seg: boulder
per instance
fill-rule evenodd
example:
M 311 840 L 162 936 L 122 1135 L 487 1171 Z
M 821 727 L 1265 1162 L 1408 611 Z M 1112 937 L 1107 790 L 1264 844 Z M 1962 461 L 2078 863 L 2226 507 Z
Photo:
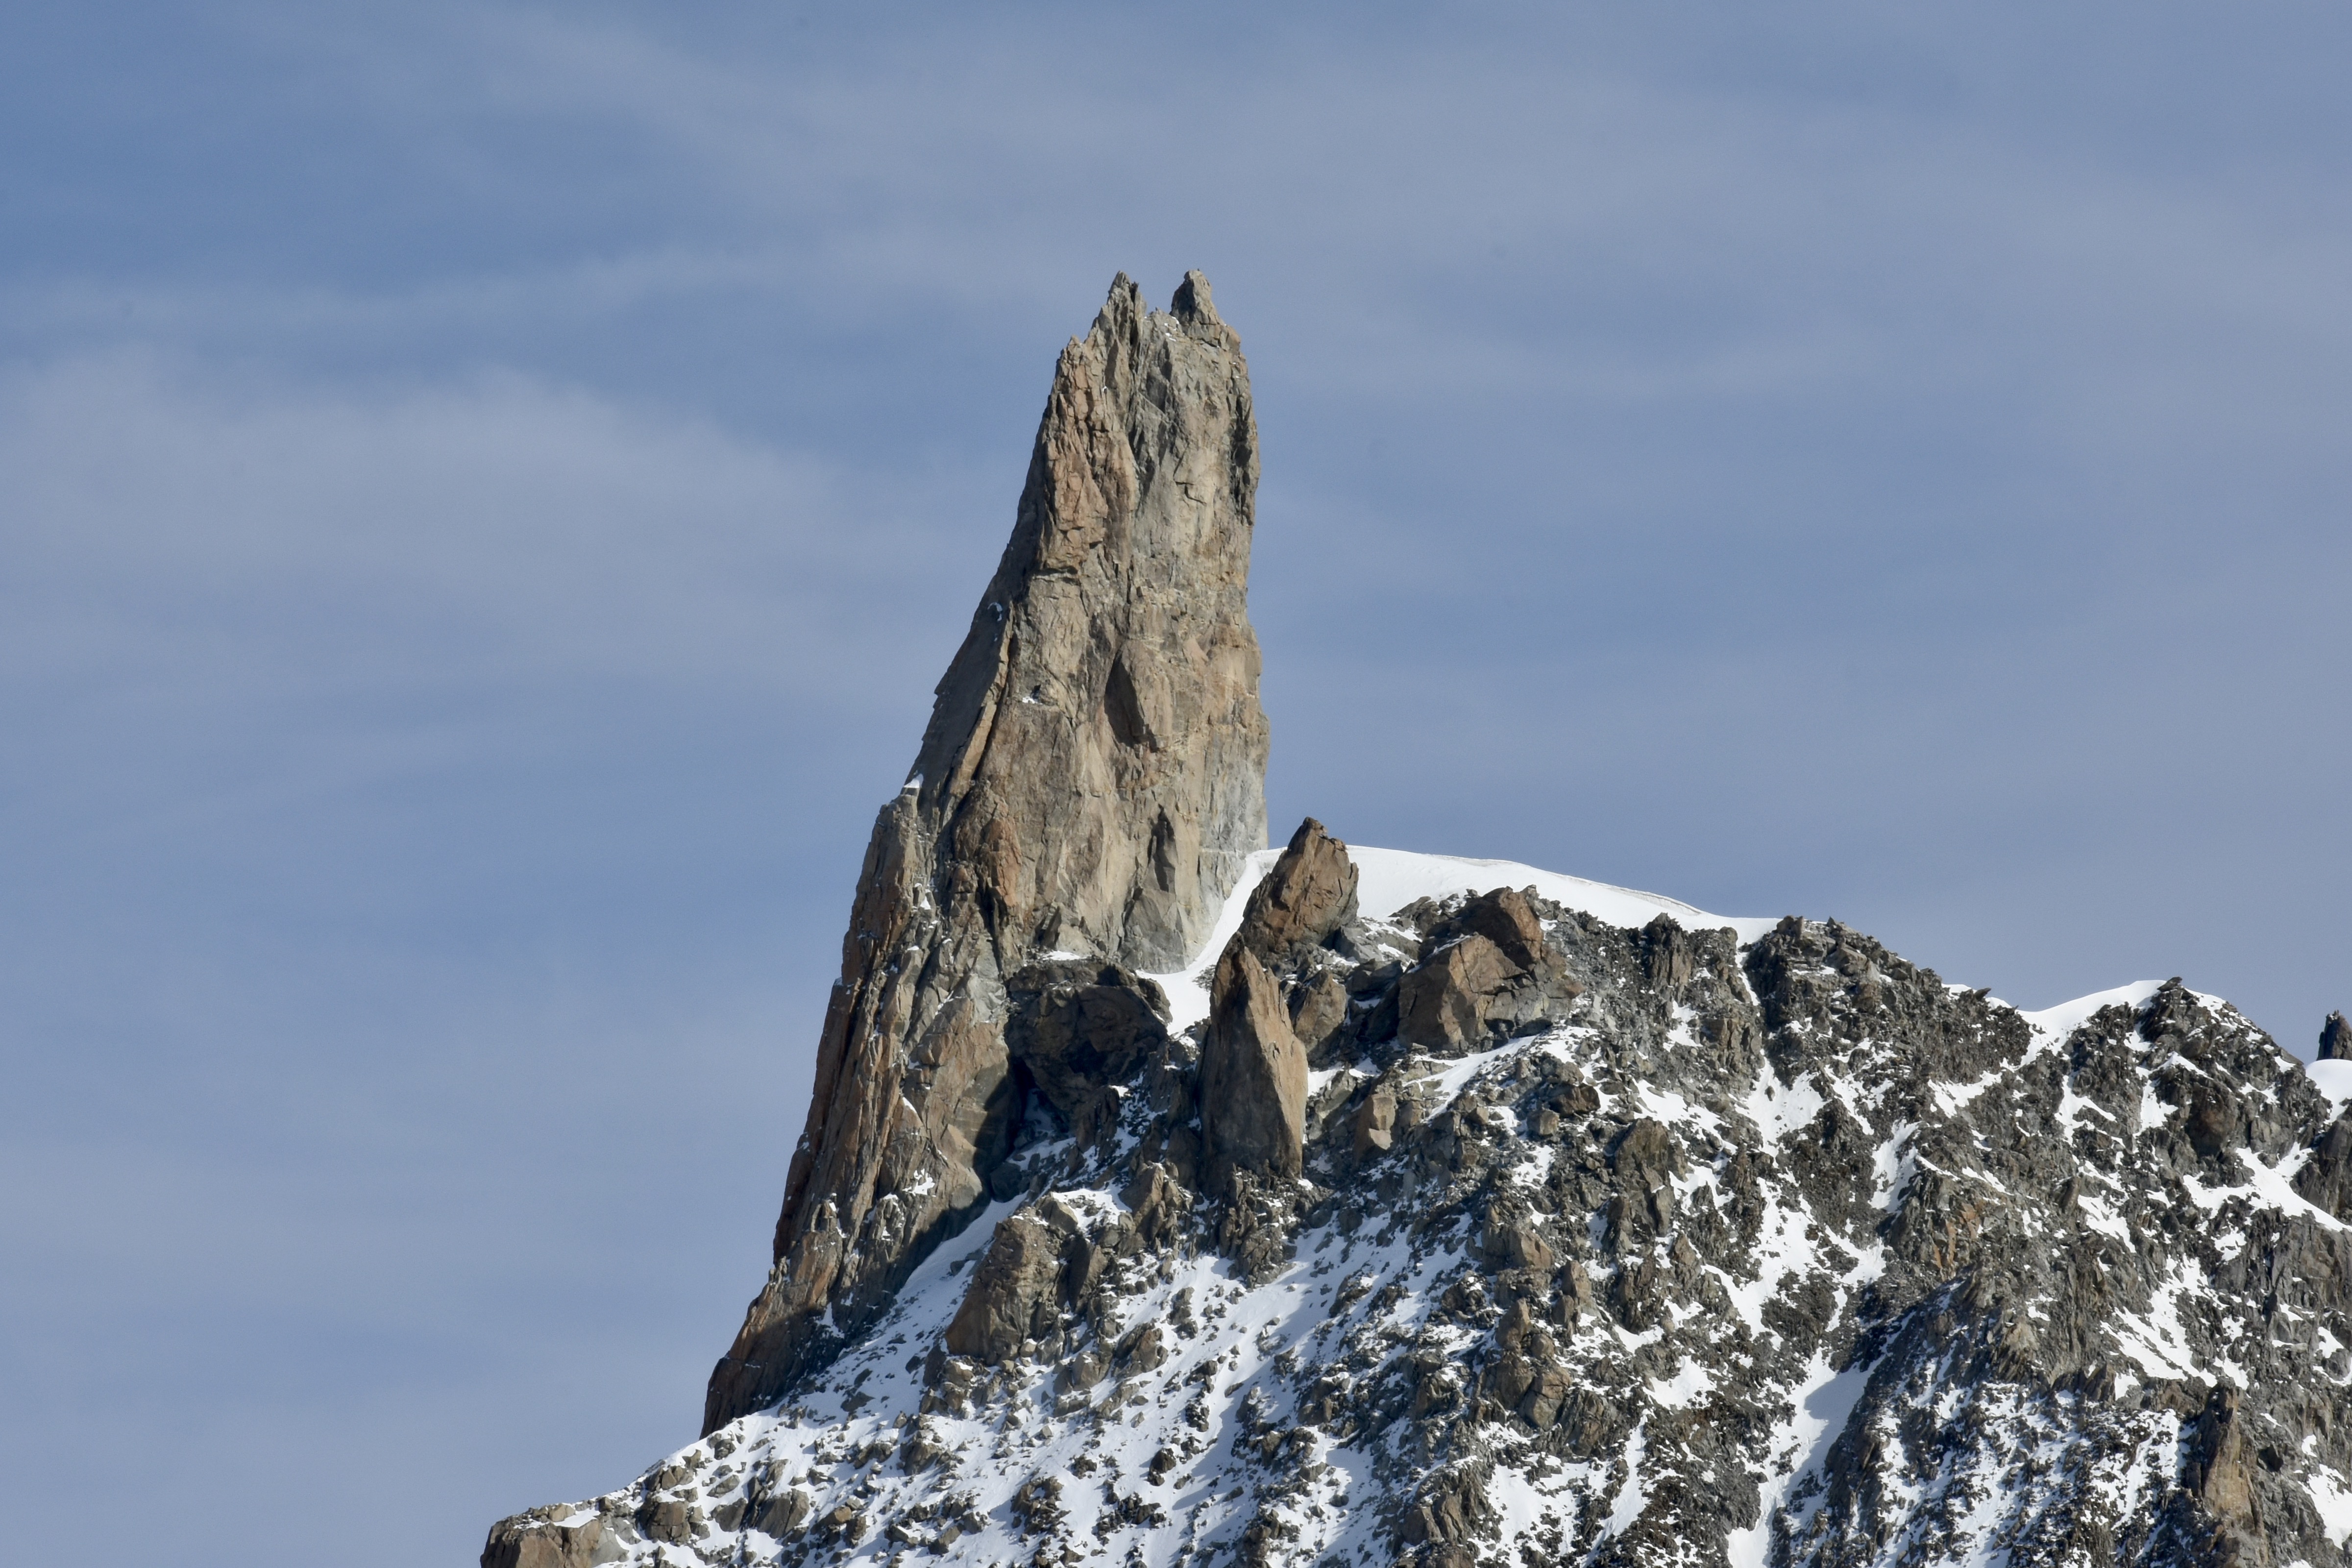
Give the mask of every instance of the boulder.
M 681 1498 L 654 1496 L 646 1499 L 635 1516 L 637 1525 L 650 1540 L 683 1546 L 692 1541 L 698 1515 L 692 1504 Z
M 1318 945 L 1356 916 L 1359 871 L 1348 856 L 1344 842 L 1328 837 L 1321 822 L 1310 817 L 1304 820 L 1272 868 L 1250 894 L 1237 938 L 1264 960 L 1285 968 L 1305 951 Z
M 1238 933 L 1218 963 L 1213 994 L 1212 1016 L 1200 1066 L 1201 1116 L 1213 1184 L 1222 1184 L 1225 1172 L 1238 1168 L 1273 1176 L 1296 1177 L 1303 1169 L 1304 1120 L 1308 1082 L 1307 1055 L 1292 1032 L 1278 984 Z
M 1122 1201 L 1128 1205 L 1136 1240 L 1154 1252 L 1164 1250 L 1177 1239 L 1181 1218 L 1191 1206 L 1191 1198 L 1165 1167 L 1156 1163 L 1143 1165 L 1122 1194 Z
M 1486 935 L 1465 934 L 1427 958 L 1399 983 L 1398 1037 L 1409 1046 L 1454 1054 L 1483 1047 L 1486 1040 L 1486 1017 L 1491 1002 L 1521 972 Z
M 1387 1151 L 1392 1146 L 1398 1110 L 1397 1099 L 1391 1088 L 1382 1085 L 1374 1088 L 1360 1105 L 1351 1126 L 1351 1146 L 1353 1153 L 1360 1160 Z
M 809 1521 L 809 1514 L 816 1510 L 816 1500 L 797 1486 L 790 1486 L 762 1499 L 745 1521 L 754 1531 L 761 1531 L 780 1541 Z
M 625 1547 L 608 1531 L 602 1515 L 592 1513 L 575 1522 L 557 1523 L 530 1513 L 502 1520 L 492 1527 L 479 1560 L 482 1568 L 596 1568 L 626 1556 Z
M 1299 988 L 1291 1002 L 1292 1030 L 1311 1059 L 1336 1040 L 1348 1017 L 1350 995 L 1338 975 L 1325 972 Z
M 1424 935 L 1424 952 L 1430 952 L 1473 932 L 1492 942 L 1513 969 L 1548 978 L 1559 972 L 1559 961 L 1549 945 L 1527 892 L 1501 887 L 1470 900 L 1459 910 L 1438 921 Z
M 1024 1210 L 999 1223 L 960 1308 L 942 1338 L 950 1352 L 986 1363 L 1003 1362 L 1017 1352 L 1024 1341 L 1038 1338 L 1051 1331 L 1058 1307 L 1064 1249 L 1069 1237 L 1032 1211 Z

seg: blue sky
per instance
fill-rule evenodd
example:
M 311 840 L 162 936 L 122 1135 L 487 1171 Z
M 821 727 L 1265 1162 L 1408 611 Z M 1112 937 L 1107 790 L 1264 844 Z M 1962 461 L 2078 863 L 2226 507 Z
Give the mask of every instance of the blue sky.
M 694 1431 L 703 1377 L 758 1281 L 858 855 L 1006 531 L 1054 357 L 1123 268 L 1159 300 L 1200 266 L 1253 361 L 1265 464 L 1253 597 L 1275 734 L 1271 812 L 1368 843 L 1517 858 L 1745 913 L 1837 915 L 1943 973 L 2028 1005 L 2172 973 L 2232 998 L 2298 1051 L 2352 994 L 2347 591 L 2352 584 L 2352 113 L 2339 85 L 2352 20 L 2331 6 L 1076 7 L 451 5 L 16 5 L 0 24 L 0 1051 L 10 1110 L 0 1169 L 0 1458 L 45 1497 L 9 1526 L 26 1560 L 252 1564 L 469 1561 L 496 1515 L 614 1486 Z

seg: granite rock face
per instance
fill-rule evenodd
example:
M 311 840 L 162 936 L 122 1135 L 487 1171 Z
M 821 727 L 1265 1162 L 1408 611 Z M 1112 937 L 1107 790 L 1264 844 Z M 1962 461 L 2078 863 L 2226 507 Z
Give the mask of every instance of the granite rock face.
M 1301 1172 L 1309 1072 L 1307 1052 L 1294 1024 L 1304 1011 L 1308 1029 L 1326 1037 L 1345 1014 L 1345 992 L 1327 975 L 1318 985 L 1298 989 L 1301 1005 L 1296 1007 L 1266 966 L 1296 970 L 1303 959 L 1356 916 L 1358 874 L 1342 843 L 1328 836 L 1321 823 L 1307 817 L 1247 900 L 1241 922 L 1215 966 L 1209 1026 L 1200 1058 L 1198 1103 L 1213 1190 L 1221 1190 L 1234 1169 L 1292 1178 Z
M 1342 842 L 1329 837 L 1321 822 L 1310 817 L 1304 820 L 1265 877 L 1250 891 L 1240 927 L 1232 941 L 1255 952 L 1262 960 L 1291 966 L 1357 916 L 1359 874 Z
M 1247 856 L 1265 845 L 1263 781 L 1269 731 L 1257 698 L 1259 655 L 1244 604 L 1259 460 L 1247 372 L 1236 335 L 1217 316 L 1206 280 L 1192 273 L 1166 313 L 1150 310 L 1122 274 L 1089 332 L 1061 353 L 1009 543 L 944 679 L 908 786 L 879 815 L 866 858 L 820 1048 L 814 1099 L 791 1166 L 773 1245 L 774 1268 L 707 1389 L 706 1430 L 772 1402 L 869 1321 L 916 1262 L 978 1212 L 1022 1111 L 1006 1029 L 1013 1009 L 1006 978 L 1055 952 L 1126 969 L 1178 969 L 1202 943 Z M 1080 1037 L 1099 1044 L 1110 998 L 1081 999 Z
M 1292 1030 L 1278 984 L 1252 950 L 1237 942 L 1221 959 L 1215 974 L 1215 1000 L 1200 1067 L 1201 1124 L 1211 1164 L 1213 1188 L 1223 1185 L 1223 1173 L 1238 1168 L 1282 1177 L 1296 1177 L 1301 1171 L 1308 1073 L 1307 1056 Z

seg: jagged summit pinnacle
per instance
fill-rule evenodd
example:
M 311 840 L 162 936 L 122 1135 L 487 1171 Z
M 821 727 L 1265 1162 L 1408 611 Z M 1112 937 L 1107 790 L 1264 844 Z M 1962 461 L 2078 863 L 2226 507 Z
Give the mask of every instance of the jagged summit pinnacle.
M 1222 325 L 1213 304 L 1209 281 L 1201 271 L 1195 269 L 1187 271 L 1171 301 L 1171 312 L 1186 324 Z
M 1088 333 L 1061 353 L 1009 541 L 937 695 L 907 790 L 882 809 L 865 862 L 824 1033 L 808 1124 L 793 1157 L 774 1242 L 775 1268 L 709 1384 L 706 1428 L 766 1404 L 864 1321 L 931 1247 L 974 1214 L 1013 1133 L 1019 1099 L 1004 1032 L 1008 981 L 1048 953 L 1131 970 L 1177 968 L 1198 948 L 1249 854 L 1265 845 L 1264 777 L 1269 730 L 1257 699 L 1259 653 L 1244 605 L 1259 461 L 1247 373 L 1236 335 L 1216 316 L 1206 279 L 1192 272 L 1167 313 L 1151 311 L 1122 272 Z

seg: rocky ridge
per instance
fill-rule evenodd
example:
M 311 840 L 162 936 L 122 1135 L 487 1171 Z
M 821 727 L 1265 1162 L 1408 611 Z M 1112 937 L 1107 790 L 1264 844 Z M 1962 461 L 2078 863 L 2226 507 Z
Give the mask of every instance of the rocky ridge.
M 1308 820 L 1280 852 L 1238 853 L 1265 750 L 1251 642 L 1202 687 L 1236 733 L 1223 752 L 1177 717 L 1202 691 L 1168 699 L 1162 730 L 1129 726 L 1114 672 L 1137 593 L 1014 615 L 1085 615 L 1031 664 L 977 620 L 925 742 L 920 777 L 876 828 L 770 1281 L 714 1386 L 705 1436 L 602 1498 L 500 1521 L 485 1568 L 606 1563 L 2341 1563 L 2352 1521 L 2352 1060 L 2299 1063 L 2228 1005 L 2174 981 L 2126 987 L 2033 1015 L 1943 980 L 1834 921 L 1725 921 L 1670 900 L 1518 867 L 1349 847 Z M 1066 353 L 1055 384 L 1221 390 L 1223 494 L 1236 496 L 1247 384 L 1210 375 L 1239 353 L 1193 280 L 1169 317 L 1140 310 L 1123 279 L 1092 335 Z M 971 821 L 956 785 L 985 711 L 1022 684 L 1082 697 L 994 785 L 1030 801 Z M 982 613 L 1100 569 L 1038 544 L 1017 531 Z M 1234 595 L 1209 622 L 1242 648 L 1246 507 L 1225 563 L 1186 568 Z M 1032 507 L 1076 427 L 1050 405 L 1021 517 Z M 1111 396 L 1129 452 L 1198 452 Z M 1146 731 L 1196 763 L 1104 776 Z M 1213 846 L 1162 886 L 1160 843 Z

